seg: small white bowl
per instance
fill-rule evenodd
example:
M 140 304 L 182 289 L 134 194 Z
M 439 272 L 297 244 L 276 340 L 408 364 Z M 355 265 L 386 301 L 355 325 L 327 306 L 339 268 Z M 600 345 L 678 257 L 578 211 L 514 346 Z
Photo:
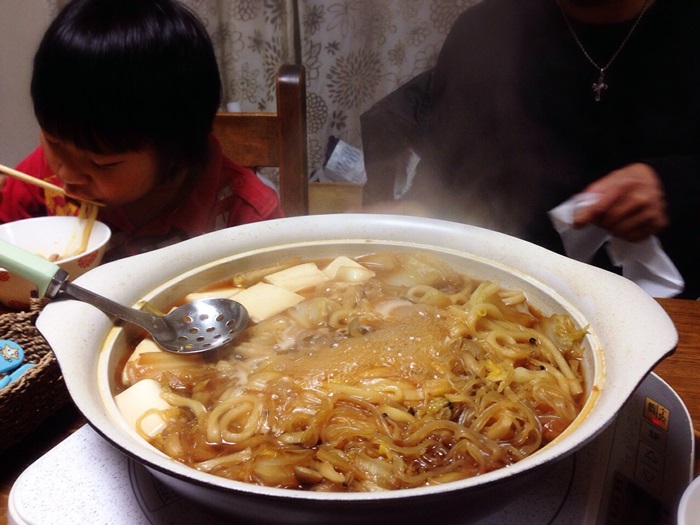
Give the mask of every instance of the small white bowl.
M 689 485 L 684 492 L 679 504 L 677 520 L 677 525 L 696 525 L 700 524 L 700 477 L 696 477 Z
M 48 258 L 55 254 L 59 255 L 56 264 L 66 271 L 72 280 L 100 264 L 112 231 L 106 224 L 96 221 L 93 226 L 86 251 L 77 255 L 61 258 L 60 255 L 74 253 L 79 247 L 86 221 L 72 216 L 49 216 L 25 219 L 0 225 L 0 238 L 30 252 Z M 36 290 L 36 286 L 29 281 L 0 267 L 0 302 L 11 309 L 27 309 L 32 292 Z

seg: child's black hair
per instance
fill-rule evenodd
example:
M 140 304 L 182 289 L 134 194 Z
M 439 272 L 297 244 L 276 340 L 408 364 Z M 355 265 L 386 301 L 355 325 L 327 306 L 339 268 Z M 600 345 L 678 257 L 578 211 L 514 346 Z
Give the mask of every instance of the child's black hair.
M 182 168 L 203 162 L 207 148 L 207 137 L 221 100 L 221 83 L 214 51 L 208 34 L 196 16 L 176 0 L 73 0 L 59 14 L 49 27 L 35 55 L 31 91 L 36 116 L 41 127 L 51 135 L 96 153 L 117 153 L 136 150 L 148 145 L 155 146 L 163 168 Z

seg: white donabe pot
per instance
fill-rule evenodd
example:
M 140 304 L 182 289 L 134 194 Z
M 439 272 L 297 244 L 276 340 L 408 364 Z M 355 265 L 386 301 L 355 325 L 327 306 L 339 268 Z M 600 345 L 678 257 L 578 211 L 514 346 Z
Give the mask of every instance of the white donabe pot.
M 590 325 L 586 363 L 588 398 L 581 415 L 564 434 L 535 454 L 512 466 L 470 479 L 421 488 L 369 493 L 323 493 L 264 487 L 228 480 L 191 469 L 163 455 L 138 437 L 123 421 L 112 399 L 116 365 L 123 356 L 128 329 L 116 328 L 103 313 L 86 304 L 71 300 L 48 304 L 36 323 L 55 352 L 71 396 L 94 428 L 106 439 L 144 465 L 170 487 L 220 512 L 259 523 L 362 523 L 396 521 L 415 522 L 440 518 L 442 522 L 464 522 L 496 510 L 512 497 L 518 486 L 590 441 L 610 423 L 627 398 L 656 363 L 675 348 L 678 333 L 667 315 L 655 300 L 630 281 L 616 275 L 564 257 L 518 239 L 481 228 L 431 219 L 384 215 L 344 214 L 288 218 L 251 224 L 211 233 L 170 247 L 104 265 L 80 277 L 76 283 L 126 305 L 134 305 L 144 299 L 163 309 L 192 290 L 235 273 L 297 255 L 309 258 L 358 255 L 385 250 L 430 250 L 446 260 L 456 269 L 478 278 L 498 279 L 504 287 L 524 288 L 529 301 L 545 313 L 565 310 L 580 325 Z

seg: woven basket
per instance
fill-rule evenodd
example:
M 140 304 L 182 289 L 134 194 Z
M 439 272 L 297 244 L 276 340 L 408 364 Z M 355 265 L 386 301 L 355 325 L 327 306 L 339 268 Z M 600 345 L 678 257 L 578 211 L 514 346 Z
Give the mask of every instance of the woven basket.
M 33 367 L 29 369 L 16 380 L 0 390 L 0 452 L 17 443 L 40 426 L 40 424 L 66 404 L 70 398 L 57 361 L 47 342 L 35 327 L 35 322 L 46 301 L 39 299 L 32 299 L 30 309 L 26 311 L 5 313 L 0 315 L 0 339 L 12 340 L 22 346 L 25 354 L 24 362 L 35 363 Z

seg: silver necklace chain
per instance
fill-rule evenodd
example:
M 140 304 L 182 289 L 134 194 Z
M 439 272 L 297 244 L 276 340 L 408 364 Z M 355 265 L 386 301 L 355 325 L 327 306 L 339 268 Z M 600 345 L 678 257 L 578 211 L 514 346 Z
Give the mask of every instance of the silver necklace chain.
M 568 28 L 576 43 L 587 60 L 598 70 L 599 74 L 598 80 L 592 84 L 592 88 L 595 94 L 595 102 L 601 101 L 602 92 L 608 88 L 608 84 L 605 81 L 605 73 L 626 45 L 645 14 L 650 4 L 650 0 L 646 0 L 635 20 L 632 26 L 606 64 L 602 67 L 593 59 L 585 48 L 574 29 L 562 5 L 561 0 L 558 3 L 564 19 Z

